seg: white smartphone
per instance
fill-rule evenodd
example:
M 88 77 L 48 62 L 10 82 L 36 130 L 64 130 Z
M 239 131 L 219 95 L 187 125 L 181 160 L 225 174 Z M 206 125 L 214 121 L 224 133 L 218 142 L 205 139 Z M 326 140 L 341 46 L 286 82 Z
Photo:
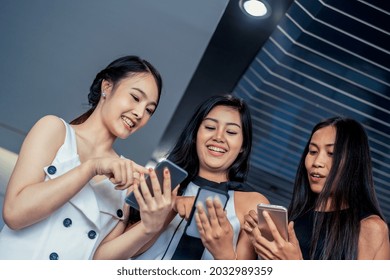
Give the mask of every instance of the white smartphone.
M 221 202 L 222 206 L 223 204 L 223 209 L 225 209 L 229 197 L 228 193 L 221 191 L 221 190 L 210 187 L 201 187 L 203 188 L 199 188 L 190 216 L 185 229 L 185 233 L 190 236 L 198 238 L 200 238 L 200 235 L 196 224 L 195 217 L 195 213 L 197 212 L 196 205 L 200 202 L 202 203 L 203 207 L 205 209 L 207 216 L 208 214 L 206 204 L 206 199 L 209 198 L 213 199 L 217 196 Z
M 288 223 L 287 208 L 279 205 L 265 204 L 261 203 L 257 205 L 258 221 L 259 228 L 261 232 L 262 236 L 271 241 L 274 240 L 267 223 L 263 215 L 263 211 L 265 210 L 269 213 L 279 232 L 284 239 L 288 241 Z
M 163 172 L 166 166 L 169 170 L 171 179 L 171 188 L 173 189 L 185 179 L 189 175 L 186 171 L 177 165 L 170 161 L 166 159 L 164 159 L 157 164 L 154 169 L 161 188 L 163 187 Z M 129 205 L 138 210 L 139 210 L 139 206 L 133 192 L 127 196 L 125 200 Z M 151 194 L 153 195 L 152 185 L 149 175 L 145 176 L 145 180 Z

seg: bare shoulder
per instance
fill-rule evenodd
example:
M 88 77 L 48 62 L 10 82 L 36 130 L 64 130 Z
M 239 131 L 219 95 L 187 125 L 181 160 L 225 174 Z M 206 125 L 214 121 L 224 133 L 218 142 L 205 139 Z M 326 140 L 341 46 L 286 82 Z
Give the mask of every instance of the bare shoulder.
M 27 135 L 24 141 L 20 152 L 20 156 L 24 156 L 25 154 L 34 158 L 40 154 L 43 153 L 47 155 L 50 155 L 56 152 L 63 143 L 65 138 L 66 130 L 64 124 L 61 119 L 55 116 L 51 115 L 47 115 L 38 120 L 31 129 Z
M 256 203 L 256 205 L 259 203 L 269 203 L 268 199 L 262 194 L 259 192 L 235 192 L 235 198 L 241 200 L 245 201 L 249 204 L 254 203 Z
M 43 127 L 43 128 L 52 130 L 53 128 L 55 131 L 56 132 L 65 131 L 65 127 L 62 120 L 58 117 L 53 115 L 46 115 L 39 119 L 34 126 L 33 129 L 36 127 L 40 128 Z
M 359 237 L 359 248 L 358 259 L 390 259 L 390 254 L 389 233 L 387 224 L 380 217 L 376 215 L 371 215 L 361 221 L 361 225 Z
M 45 174 L 43 168 L 52 162 L 59 148 L 64 142 L 66 131 L 64 124 L 58 117 L 52 116 L 45 116 L 36 122 L 27 135 L 22 145 L 7 188 L 8 195 L 12 194 L 16 194 L 22 190 L 27 185 L 38 182 L 43 181 Z
M 372 215 L 363 219 L 361 222 L 361 227 L 360 234 L 366 236 L 364 235 L 371 236 L 376 236 L 377 238 L 380 236 L 388 236 L 388 228 L 386 223 L 379 216 L 375 215 Z
M 240 216 L 246 215 L 250 210 L 255 210 L 256 212 L 257 204 L 262 203 L 269 203 L 269 201 L 265 196 L 258 192 L 235 192 L 235 206 L 237 215 Z
M 64 124 L 61 119 L 56 116 L 52 115 L 46 115 L 37 121 L 30 131 L 29 134 L 38 134 L 36 133 L 42 134 L 42 133 L 46 136 L 51 135 L 55 135 L 59 136 L 61 135 L 65 136 L 65 128 Z

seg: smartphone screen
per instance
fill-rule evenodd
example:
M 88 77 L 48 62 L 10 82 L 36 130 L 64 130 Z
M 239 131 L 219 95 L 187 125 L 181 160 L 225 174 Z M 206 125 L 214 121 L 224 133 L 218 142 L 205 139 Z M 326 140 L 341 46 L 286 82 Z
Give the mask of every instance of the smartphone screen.
M 217 196 L 221 202 L 221 205 L 222 203 L 224 209 L 225 209 L 229 196 L 227 193 L 210 187 L 201 187 L 203 188 L 199 188 L 190 216 L 185 229 L 185 233 L 190 236 L 200 238 L 200 235 L 196 224 L 195 217 L 195 213 L 197 212 L 196 205 L 200 202 L 201 202 L 207 214 L 206 200 L 207 198 L 211 198 L 213 199 Z
M 166 159 L 164 159 L 158 163 L 154 169 L 161 188 L 163 187 L 163 172 L 166 166 L 169 169 L 171 178 L 171 185 L 172 189 L 174 188 L 184 180 L 188 175 L 188 173 L 183 169 L 177 165 L 170 161 Z M 125 200 L 129 205 L 138 210 L 139 210 L 139 206 L 133 192 L 127 196 Z M 151 180 L 149 176 L 145 176 L 145 180 L 151 194 L 153 195 Z
M 257 205 L 258 221 L 259 228 L 261 232 L 262 236 L 271 241 L 274 240 L 267 223 L 262 213 L 265 209 L 269 213 L 279 232 L 284 239 L 288 241 L 288 226 L 287 209 L 284 207 L 279 205 L 263 204 L 262 203 Z

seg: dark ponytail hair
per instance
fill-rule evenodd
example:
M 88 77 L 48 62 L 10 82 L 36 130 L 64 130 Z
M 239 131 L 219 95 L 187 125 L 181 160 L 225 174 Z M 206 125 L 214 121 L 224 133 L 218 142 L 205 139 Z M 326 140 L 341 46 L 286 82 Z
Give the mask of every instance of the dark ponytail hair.
M 101 85 L 103 80 L 110 81 L 114 86 L 123 79 L 129 77 L 133 75 L 144 73 L 150 73 L 154 78 L 156 82 L 158 89 L 158 96 L 157 105 L 160 98 L 162 86 L 162 79 L 158 71 L 147 61 L 142 59 L 137 56 L 125 56 L 112 61 L 107 67 L 97 74 L 91 86 L 90 87 L 90 91 L 88 95 L 88 101 L 91 108 L 86 112 L 69 123 L 74 124 L 80 124 L 84 122 L 92 114 L 96 107 L 100 99 L 101 95 Z

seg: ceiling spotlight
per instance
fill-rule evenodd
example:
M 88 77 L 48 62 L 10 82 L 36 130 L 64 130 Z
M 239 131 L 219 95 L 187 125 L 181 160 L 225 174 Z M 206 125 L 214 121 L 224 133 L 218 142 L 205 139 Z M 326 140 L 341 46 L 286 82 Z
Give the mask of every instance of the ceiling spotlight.
M 268 17 L 270 13 L 270 7 L 269 5 L 266 1 L 262 0 L 240 0 L 239 4 L 241 8 L 242 9 L 248 14 L 255 17 L 260 17 L 265 18 L 263 17 Z

